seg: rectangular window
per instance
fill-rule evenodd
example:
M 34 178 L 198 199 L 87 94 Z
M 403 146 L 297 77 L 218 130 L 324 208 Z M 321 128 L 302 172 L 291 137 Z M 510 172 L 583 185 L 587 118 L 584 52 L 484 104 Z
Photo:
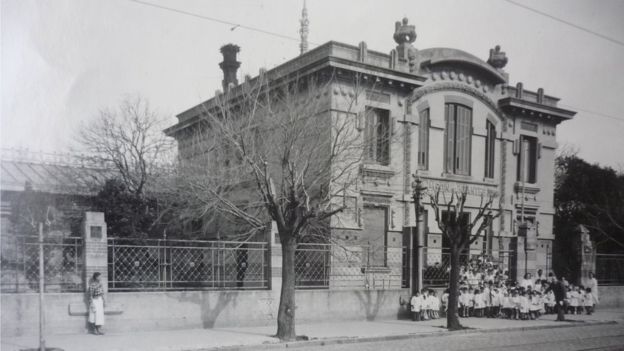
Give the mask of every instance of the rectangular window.
M 421 111 L 419 115 L 419 130 L 418 153 L 418 169 L 423 170 L 428 170 L 429 148 L 429 135 L 430 119 L 429 110 L 428 108 Z
M 523 135 L 520 138 L 520 143 L 517 168 L 517 181 L 529 183 L 533 184 L 537 182 L 537 171 L 538 147 L 537 138 Z
M 494 178 L 495 151 L 496 133 L 495 125 L 488 120 L 486 123 L 486 131 L 487 133 L 485 147 L 485 178 Z
M 447 173 L 462 175 L 470 175 L 471 153 L 472 119 L 472 111 L 470 108 L 459 104 L 449 103 L 445 105 L 445 118 L 446 122 L 445 137 L 446 163 L 445 164 Z
M 390 124 L 389 111 L 384 109 L 372 108 L 366 107 L 366 124 L 365 133 L 366 157 L 367 161 L 377 163 L 383 165 L 388 165 L 390 159 L 389 155 L 390 149 Z

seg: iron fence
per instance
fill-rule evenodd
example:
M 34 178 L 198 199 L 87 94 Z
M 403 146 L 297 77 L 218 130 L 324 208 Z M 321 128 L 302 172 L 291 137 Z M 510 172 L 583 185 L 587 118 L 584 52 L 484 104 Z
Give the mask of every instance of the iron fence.
M 295 252 L 295 286 L 300 289 L 311 288 L 329 288 L 329 282 L 331 263 L 331 244 L 313 244 L 303 243 L 297 245 Z
M 1 257 L 1 293 L 16 293 L 35 292 L 39 291 L 39 238 L 35 236 L 5 235 L 0 237 Z M 44 268 L 44 291 L 49 292 L 79 292 L 84 290 L 84 282 L 83 271 L 84 263 L 82 238 L 52 238 L 48 237 L 43 240 Z
M 445 248 L 423 248 L 423 285 L 435 287 L 445 286 L 449 285 L 451 262 L 451 254 L 449 249 Z M 506 271 L 509 280 L 515 280 L 515 253 L 512 251 L 497 251 L 488 256 L 481 253 L 476 254 L 467 252 L 463 252 L 459 254 L 460 265 L 477 264 L 486 264 L 495 269 L 499 269 L 504 272 Z
M 449 283 L 451 263 L 451 254 L 448 249 L 436 248 L 423 248 L 423 286 L 447 286 Z M 464 265 L 468 263 L 470 259 L 470 255 L 467 253 L 460 253 L 460 265 Z
M 596 270 L 595 275 L 597 280 L 600 285 L 624 285 L 624 253 L 616 254 L 602 254 L 598 253 L 596 256 Z
M 139 290 L 173 290 L 196 289 L 218 290 L 241 289 L 265 289 L 269 287 L 269 274 L 270 250 L 267 242 L 243 242 L 187 240 L 128 239 L 110 238 L 108 242 L 108 286 L 110 291 Z
M 303 283 L 308 278 L 298 278 L 314 275 L 298 269 L 297 288 L 365 289 L 380 289 L 401 288 L 404 282 L 410 278 L 405 277 L 406 271 L 404 267 L 407 248 L 397 247 L 384 247 L 364 245 L 350 245 L 324 244 L 316 246 L 318 250 L 318 263 L 322 260 L 323 264 L 311 264 L 310 267 L 318 267 L 314 269 L 310 268 L 311 272 L 316 272 L 316 278 L 313 285 Z

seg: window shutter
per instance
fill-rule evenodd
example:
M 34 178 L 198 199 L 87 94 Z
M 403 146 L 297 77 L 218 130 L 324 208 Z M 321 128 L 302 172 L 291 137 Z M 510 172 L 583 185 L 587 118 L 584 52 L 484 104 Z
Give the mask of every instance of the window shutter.
M 466 125 L 464 117 L 464 108 L 460 106 L 456 106 L 456 125 L 455 156 L 455 173 L 463 173 L 464 165 L 465 141 L 465 133 Z
M 419 169 L 427 169 L 428 163 L 427 161 L 429 140 L 429 109 L 426 109 L 420 112 L 419 125 L 418 155 L 418 163 Z
M 391 147 L 394 136 L 396 132 L 395 130 L 396 118 L 394 117 L 389 117 L 388 120 L 389 125 L 388 128 L 388 136 L 384 143 L 386 148 L 385 153 L 385 161 L 388 166 L 391 162 Z
M 366 152 L 366 158 L 370 161 L 375 160 L 375 152 L 376 144 L 375 135 L 376 131 L 375 124 L 375 116 L 372 110 L 367 108 L 364 113 L 363 119 L 365 132 L 364 133 Z
M 446 124 L 445 133 L 446 164 L 446 172 L 453 173 L 455 168 L 454 166 L 455 160 L 455 147 L 454 143 L 455 131 L 454 110 L 454 106 L 450 104 L 445 104 L 445 120 Z
M 470 174 L 470 162 L 471 140 L 472 132 L 471 113 L 471 109 L 463 106 L 456 106 L 456 144 L 455 165 L 457 174 L 468 175 Z
M 542 143 L 538 143 L 537 146 L 537 158 L 540 159 L 542 155 Z
M 518 155 L 520 152 L 520 143 L 519 139 L 515 139 L 513 143 L 513 153 L 514 155 Z

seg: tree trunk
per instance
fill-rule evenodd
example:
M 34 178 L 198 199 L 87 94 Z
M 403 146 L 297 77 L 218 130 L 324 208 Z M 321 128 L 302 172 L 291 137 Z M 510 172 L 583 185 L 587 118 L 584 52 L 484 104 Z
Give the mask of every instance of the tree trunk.
M 447 316 L 447 328 L 450 330 L 459 330 L 463 328 L 459 322 L 458 311 L 459 283 L 460 255 L 460 248 L 453 244 L 451 247 L 451 257 L 450 261 L 451 265 L 449 291 L 449 296 Z
M 277 322 L 278 324 L 277 337 L 283 341 L 291 341 L 296 340 L 295 323 L 295 253 L 296 243 L 293 238 L 282 239 L 282 283 Z M 286 237 L 280 233 L 281 239 Z

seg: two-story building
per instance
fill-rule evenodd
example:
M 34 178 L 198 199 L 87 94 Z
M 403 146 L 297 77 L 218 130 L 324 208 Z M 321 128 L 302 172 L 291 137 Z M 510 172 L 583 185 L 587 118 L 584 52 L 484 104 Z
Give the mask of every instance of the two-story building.
M 361 138 L 368 138 L 365 155 L 359 169 L 358 181 L 351 186 L 348 197 L 344 199 L 347 209 L 331 219 L 332 236 L 351 245 L 364 245 L 371 249 L 367 265 L 390 267 L 388 251 L 406 246 L 403 227 L 415 226 L 411 175 L 418 175 L 429 190 L 440 189 L 444 192 L 468 191 L 466 216 L 475 216 L 481 196 L 496 193 L 495 210 L 502 212 L 484 236 L 475 241 L 470 249 L 473 254 L 484 253 L 496 258 L 506 257 L 505 267 L 519 274 L 540 268 L 550 271 L 553 239 L 553 193 L 557 124 L 574 117 L 575 112 L 557 107 L 559 99 L 544 93 L 544 89 L 524 90 L 523 83 L 511 84 L 505 68 L 507 58 L 497 45 L 485 60 L 459 49 L 443 48 L 417 49 L 413 44 L 416 39 L 415 28 L 405 19 L 395 25 L 394 39 L 398 46 L 388 54 L 370 50 L 364 42 L 356 46 L 335 42 L 326 43 L 266 72 L 274 79 L 294 74 L 305 75 L 329 70 L 335 79 L 326 100 L 329 119 L 347 115 L 359 120 Z M 427 265 L 449 264 L 442 255 L 446 242 L 437 226 L 427 197 L 425 195 Z M 188 133 L 200 119 L 202 109 L 210 100 L 177 115 L 179 122 L 165 132 L 178 140 L 181 155 L 190 157 Z M 222 49 L 224 60 L 221 66 L 225 73 L 223 88 L 237 87 L 236 71 L 240 64 L 236 60 L 237 46 L 227 46 Z M 352 96 L 363 86 L 367 89 L 364 96 L 348 106 L 344 97 Z M 363 85 L 353 86 L 354 75 Z M 381 274 L 392 274 L 393 270 L 389 269 Z

